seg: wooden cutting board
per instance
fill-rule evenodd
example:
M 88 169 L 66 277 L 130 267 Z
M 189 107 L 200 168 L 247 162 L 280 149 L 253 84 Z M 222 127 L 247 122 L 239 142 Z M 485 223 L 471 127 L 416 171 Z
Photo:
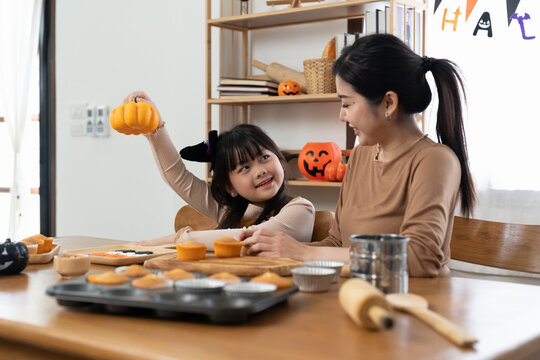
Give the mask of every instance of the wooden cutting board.
M 208 274 L 212 274 L 220 272 L 228 272 L 240 276 L 249 277 L 259 275 L 267 271 L 271 271 L 283 276 L 289 276 L 292 268 L 303 266 L 303 263 L 287 258 L 266 258 L 250 256 L 246 256 L 230 258 L 219 258 L 212 254 L 207 254 L 206 259 L 190 261 L 182 261 L 177 258 L 177 253 L 169 254 L 145 261 L 143 265 L 147 268 L 163 270 L 168 270 L 180 268 L 189 272 L 196 272 Z

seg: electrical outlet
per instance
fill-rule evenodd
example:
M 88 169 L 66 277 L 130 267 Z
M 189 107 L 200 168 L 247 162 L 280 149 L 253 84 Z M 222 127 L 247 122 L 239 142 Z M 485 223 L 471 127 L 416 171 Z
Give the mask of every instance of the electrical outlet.
M 86 109 L 87 105 L 85 104 L 72 104 L 70 108 L 70 115 L 71 119 L 76 119 L 85 120 L 86 118 Z
M 109 131 L 108 110 L 108 106 L 104 105 L 100 105 L 96 107 L 95 131 L 95 136 L 105 137 L 109 135 Z
M 95 115 L 96 111 L 94 106 L 88 106 L 86 107 L 86 111 L 85 130 L 86 136 L 95 136 Z

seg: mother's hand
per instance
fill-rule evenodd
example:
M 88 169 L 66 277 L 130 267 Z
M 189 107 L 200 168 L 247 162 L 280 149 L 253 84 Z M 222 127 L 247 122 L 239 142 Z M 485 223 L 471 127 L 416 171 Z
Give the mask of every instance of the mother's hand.
M 305 252 L 307 251 L 308 246 L 299 242 L 290 236 L 284 233 L 268 229 L 247 229 L 238 234 L 236 238 L 241 241 L 244 240 L 244 245 L 247 249 L 247 254 L 251 255 L 255 255 L 263 257 L 285 257 L 299 260 L 303 260 Z

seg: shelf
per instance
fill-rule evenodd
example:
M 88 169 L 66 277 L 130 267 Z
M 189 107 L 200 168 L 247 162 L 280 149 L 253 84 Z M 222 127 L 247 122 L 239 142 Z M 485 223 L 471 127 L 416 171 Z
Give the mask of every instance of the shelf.
M 288 180 L 288 185 L 293 186 L 314 187 L 325 187 L 340 188 L 341 186 L 341 182 L 329 182 L 319 181 L 299 180 Z
M 388 1 L 358 0 L 351 0 L 341 2 L 309 6 L 303 6 L 296 8 L 289 8 L 269 12 L 232 16 L 207 20 L 207 24 L 212 26 L 241 31 L 259 29 L 282 26 L 341 19 L 348 19 L 363 16 L 365 10 L 377 2 L 390 2 Z M 419 9 L 425 7 L 421 0 L 400 0 L 396 1 Z
M 218 98 L 208 99 L 208 104 L 227 104 L 231 105 L 238 104 L 268 104 L 291 103 L 329 102 L 336 102 L 340 101 L 336 93 L 331 93 L 327 94 L 316 94 L 306 95 L 284 96 L 271 96 L 267 95 L 249 96 L 230 96 Z

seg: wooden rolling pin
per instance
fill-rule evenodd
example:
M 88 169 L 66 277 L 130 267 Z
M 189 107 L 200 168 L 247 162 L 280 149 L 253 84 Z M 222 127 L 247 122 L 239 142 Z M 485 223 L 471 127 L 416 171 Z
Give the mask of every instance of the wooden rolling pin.
M 344 309 L 356 324 L 370 330 L 379 330 L 389 328 L 393 326 L 393 317 L 389 312 L 390 306 L 385 299 L 384 294 L 367 282 L 361 279 L 355 278 L 344 282 L 339 291 L 339 299 L 341 304 Z
M 277 82 L 283 82 L 281 81 L 291 80 L 296 82 L 300 85 L 302 92 L 307 93 L 307 87 L 305 79 L 304 74 L 295 70 L 285 66 L 278 63 L 272 63 L 268 65 L 256 60 L 252 60 L 252 65 L 255 67 L 265 71 L 270 78 Z
M 426 299 L 418 295 L 407 293 L 386 294 L 386 298 L 389 304 L 394 308 L 412 314 L 430 326 L 435 330 L 457 345 L 463 347 L 472 347 L 478 340 L 477 338 L 456 324 L 436 313 L 429 310 L 428 307 L 428 303 Z

